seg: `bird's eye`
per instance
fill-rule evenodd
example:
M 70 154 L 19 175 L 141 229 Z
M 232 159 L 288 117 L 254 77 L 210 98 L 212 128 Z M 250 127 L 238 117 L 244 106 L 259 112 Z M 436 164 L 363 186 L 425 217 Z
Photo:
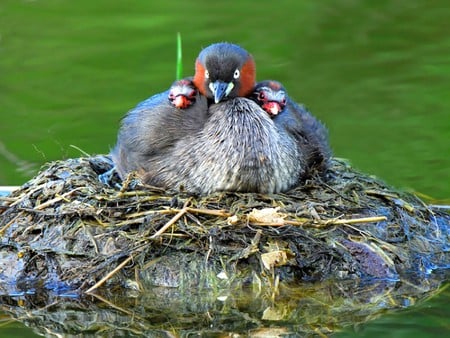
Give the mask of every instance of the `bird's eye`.
M 233 76 L 235 80 L 236 79 L 240 77 L 240 73 L 239 69 L 236 69 Z
M 262 101 L 265 99 L 265 95 L 264 92 L 259 92 L 258 97 L 259 100 Z
M 209 78 L 209 74 L 208 70 L 205 70 L 205 75 L 204 73 L 205 78 L 209 79 L 207 78 Z

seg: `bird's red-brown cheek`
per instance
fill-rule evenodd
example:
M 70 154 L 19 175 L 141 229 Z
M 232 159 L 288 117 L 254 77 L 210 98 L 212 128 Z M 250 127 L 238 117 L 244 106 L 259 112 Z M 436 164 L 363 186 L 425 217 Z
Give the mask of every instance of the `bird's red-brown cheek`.
M 205 67 L 201 64 L 199 60 L 196 61 L 195 70 L 195 74 L 193 80 L 193 82 L 195 86 L 199 91 L 202 95 L 206 96 L 205 79 Z
M 249 57 L 249 58 L 244 64 L 241 70 L 240 88 L 239 91 L 238 95 L 242 97 L 246 97 L 251 94 L 254 88 L 256 80 L 256 70 L 254 61 L 252 57 Z

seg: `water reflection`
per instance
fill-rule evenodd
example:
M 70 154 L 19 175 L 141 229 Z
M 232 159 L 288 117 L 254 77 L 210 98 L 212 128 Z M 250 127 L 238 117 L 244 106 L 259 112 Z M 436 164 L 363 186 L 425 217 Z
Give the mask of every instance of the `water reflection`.
M 226 333 L 231 334 L 260 336 L 301 335 L 312 336 L 328 335 L 349 326 L 359 325 L 378 317 L 388 309 L 401 309 L 410 306 L 431 296 L 436 293 L 439 281 L 431 279 L 422 280 L 413 279 L 400 282 L 379 281 L 362 284 L 354 281 L 284 286 L 274 298 L 269 290 L 248 289 L 236 290 L 223 290 L 218 294 L 206 291 L 181 294 L 176 288 L 155 288 L 144 294 L 131 291 L 110 290 L 102 294 L 77 298 L 64 297 L 43 292 L 17 297 L 1 297 L 3 311 L 15 318 L 26 318 L 27 325 L 33 328 L 36 333 L 57 335 L 99 333 L 103 335 L 150 336 L 167 337 L 197 334 L 204 336 L 221 336 Z

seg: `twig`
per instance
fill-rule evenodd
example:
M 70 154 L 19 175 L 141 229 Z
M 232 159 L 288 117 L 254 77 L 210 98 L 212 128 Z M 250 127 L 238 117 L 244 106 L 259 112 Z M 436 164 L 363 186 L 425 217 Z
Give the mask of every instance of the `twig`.
M 87 157 L 90 157 L 91 155 L 83 150 L 79 147 L 75 145 L 71 145 L 69 146 L 77 150 L 82 154 Z
M 133 256 L 131 255 L 121 263 L 113 270 L 110 272 L 98 282 L 86 291 L 85 293 L 90 293 L 99 287 L 103 284 L 111 277 L 120 270 L 129 262 L 133 259 Z
M 74 189 L 56 197 L 41 204 L 35 207 L 34 206 L 34 210 L 41 210 L 53 204 L 62 200 L 64 200 L 67 202 L 71 201 L 65 198 L 68 196 L 72 194 L 73 192 L 84 189 L 84 187 L 80 187 L 75 189 Z
M 179 212 L 179 210 L 175 209 L 165 209 L 161 210 L 149 210 L 141 212 L 137 212 L 132 214 L 125 215 L 126 218 L 133 219 L 138 217 L 143 219 L 142 215 L 143 216 L 146 216 L 154 214 L 171 214 Z
M 9 207 L 13 207 L 18 204 L 22 202 L 25 198 L 27 198 L 31 196 L 36 192 L 42 189 L 43 185 L 42 183 L 41 185 L 39 185 L 33 189 L 29 190 L 25 193 L 24 193 L 17 197 L 16 201 L 9 205 Z
M 229 217 L 232 215 L 224 210 L 206 209 L 199 209 L 188 207 L 187 208 L 187 212 L 199 214 L 203 214 L 208 215 L 223 217 Z
M 200 209 L 188 207 L 186 206 L 190 203 L 190 199 L 186 201 L 182 209 L 174 209 L 162 210 L 158 213 L 163 213 L 176 212 L 176 215 L 171 219 L 160 229 L 154 234 L 149 238 L 154 239 L 158 237 L 162 234 L 171 226 L 183 216 L 187 213 L 200 214 L 223 217 L 229 217 L 232 215 L 224 210 L 204 209 Z
M 387 220 L 386 216 L 372 216 L 374 217 L 369 217 L 350 219 L 333 219 L 325 221 L 325 224 L 331 224 L 335 225 L 348 224 L 363 223 L 367 223 L 383 221 Z
M 21 187 L 19 186 L 0 186 L 0 191 L 7 192 L 14 192 L 12 191 L 17 190 Z
M 375 216 L 371 217 L 348 219 L 338 219 L 320 220 L 322 221 L 306 219 L 299 221 L 285 220 L 281 223 L 272 223 L 256 222 L 252 222 L 253 225 L 266 226 L 279 226 L 288 225 L 301 226 L 322 227 L 330 225 L 339 225 L 361 223 L 366 223 L 384 221 L 387 219 L 385 216 Z
M 399 198 L 399 196 L 397 194 L 390 192 L 383 191 L 371 189 L 366 189 L 365 192 L 367 195 L 371 195 L 380 196 L 388 198 Z
M 12 225 L 16 220 L 15 218 L 13 219 L 9 222 L 2 228 L 0 230 L 0 236 L 3 236 L 5 231 L 6 231 L 6 229 Z
M 182 209 L 170 220 L 160 229 L 153 235 L 149 238 L 152 239 L 154 239 L 158 237 L 162 234 L 179 219 L 185 214 L 187 213 L 188 205 L 190 204 L 191 200 L 191 198 L 189 198 L 184 204 Z
M 429 206 L 427 207 L 433 208 L 445 210 L 450 210 L 450 205 L 441 205 L 435 204 L 431 204 L 426 206 Z
M 185 214 L 187 213 L 187 208 L 185 207 L 183 207 L 180 211 L 160 229 L 154 234 L 150 237 L 150 239 L 154 239 L 158 237 L 162 234 L 179 219 Z
M 229 217 L 232 215 L 224 210 L 206 209 L 200 209 L 188 207 L 186 207 L 186 212 L 192 213 L 195 214 L 202 214 L 214 216 L 225 217 Z M 131 219 L 133 218 L 150 215 L 155 214 L 171 214 L 178 213 L 183 209 L 165 209 L 161 210 L 149 210 L 132 214 L 126 215 L 126 217 Z

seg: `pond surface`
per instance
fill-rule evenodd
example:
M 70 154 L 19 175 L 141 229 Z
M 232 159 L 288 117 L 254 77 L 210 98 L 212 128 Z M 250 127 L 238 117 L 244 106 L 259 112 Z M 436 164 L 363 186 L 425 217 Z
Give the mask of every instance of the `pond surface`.
M 252 53 L 258 66 L 258 79 L 275 79 L 283 82 L 292 98 L 307 105 L 328 127 L 335 156 L 347 158 L 362 171 L 375 175 L 395 186 L 430 196 L 433 203 L 450 204 L 450 100 L 449 89 L 450 77 L 448 19 L 450 12 L 447 1 L 404 0 L 369 2 L 347 0 L 339 1 L 243 1 L 235 5 L 224 2 L 198 1 L 194 3 L 187 1 L 156 2 L 136 1 L 1 0 L 0 9 L 0 185 L 21 185 L 47 161 L 90 154 L 105 153 L 114 145 L 120 119 L 125 112 L 150 95 L 165 90 L 175 78 L 176 33 L 180 32 L 183 39 L 184 76 L 192 75 L 194 60 L 201 48 L 218 41 L 228 41 L 240 44 Z M 406 336 L 418 332 L 423 336 L 444 336 L 450 334 L 448 302 L 450 295 L 447 289 L 430 300 L 402 311 L 384 315 L 356 329 L 358 336 L 375 337 L 388 330 L 391 336 Z M 7 325 L 0 332 L 0 336 L 30 336 L 30 332 L 20 324 Z M 350 328 L 336 336 L 350 336 L 354 330 Z

